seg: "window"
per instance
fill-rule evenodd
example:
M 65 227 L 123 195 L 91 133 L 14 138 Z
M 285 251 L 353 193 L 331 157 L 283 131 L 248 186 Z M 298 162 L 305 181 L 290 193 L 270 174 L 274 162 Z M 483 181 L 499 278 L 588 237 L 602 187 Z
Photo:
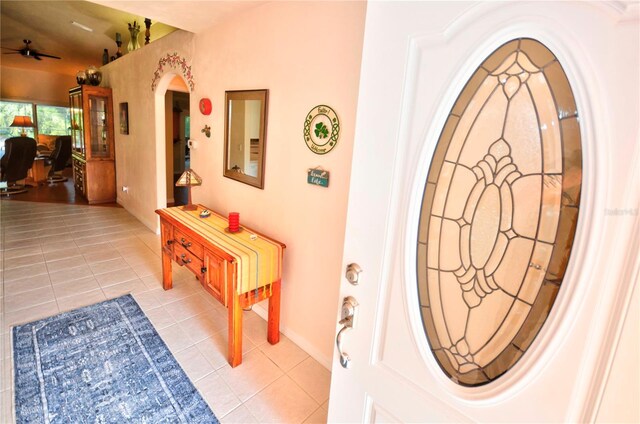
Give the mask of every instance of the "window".
M 5 138 L 18 136 L 22 133 L 22 128 L 15 127 L 11 127 L 13 120 L 16 115 L 28 116 L 34 121 L 33 105 L 30 103 L 0 101 L 0 142 L 3 148 Z M 28 137 L 34 138 L 34 128 L 25 128 Z
M 451 380 L 463 386 L 479 386 L 497 379 L 521 359 L 541 329 L 557 297 L 569 260 L 577 223 L 580 199 L 582 159 L 578 112 L 570 85 L 562 67 L 554 55 L 538 41 L 524 38 L 506 43 L 490 55 L 472 75 L 453 106 L 439 138 L 428 175 L 423 198 L 417 250 L 418 291 L 425 333 L 438 364 Z
M 36 105 L 38 132 L 39 134 L 54 135 L 70 135 L 70 111 L 68 107 L 64 107 L 43 105 Z
M 52 106 L 22 102 L 6 101 L 0 101 L 0 156 L 4 155 L 4 140 L 11 137 L 19 136 L 22 132 L 22 128 L 9 126 L 13 123 L 13 118 L 17 115 L 29 116 L 38 128 L 26 128 L 24 129 L 28 137 L 37 139 L 38 135 L 49 135 L 53 136 L 70 134 L 70 112 L 68 107 Z

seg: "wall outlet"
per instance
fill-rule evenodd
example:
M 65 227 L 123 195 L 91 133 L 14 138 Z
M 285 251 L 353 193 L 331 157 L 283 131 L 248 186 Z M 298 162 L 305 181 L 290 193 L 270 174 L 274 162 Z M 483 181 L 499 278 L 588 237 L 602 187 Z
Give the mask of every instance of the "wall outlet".
M 128 186 L 122 186 L 122 191 L 124 192 L 128 192 L 129 188 L 128 190 Z

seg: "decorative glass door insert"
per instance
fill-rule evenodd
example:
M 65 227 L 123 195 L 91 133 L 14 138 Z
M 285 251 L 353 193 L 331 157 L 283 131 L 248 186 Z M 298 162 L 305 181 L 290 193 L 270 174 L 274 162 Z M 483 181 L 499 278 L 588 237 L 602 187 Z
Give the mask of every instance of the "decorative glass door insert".
M 558 294 L 569 259 L 578 216 L 582 169 L 581 145 L 578 112 L 571 88 L 563 68 L 550 50 L 536 40 L 524 38 L 508 42 L 492 53 L 475 71 L 458 97 L 448 117 L 436 146 L 424 191 L 418 239 L 418 289 L 425 331 L 436 361 L 449 378 L 460 385 L 477 386 L 491 382 L 509 370 L 524 354 L 542 327 Z

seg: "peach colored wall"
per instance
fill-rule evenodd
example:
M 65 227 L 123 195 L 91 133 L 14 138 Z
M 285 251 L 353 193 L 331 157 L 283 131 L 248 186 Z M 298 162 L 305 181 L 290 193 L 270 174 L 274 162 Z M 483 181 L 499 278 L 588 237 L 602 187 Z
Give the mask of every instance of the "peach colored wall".
M 36 71 L 32 70 L 2 67 L 0 70 L 0 98 L 7 100 L 12 100 L 27 101 L 53 105 L 67 106 L 69 101 L 68 93 L 69 89 L 77 85 L 75 77 L 67 75 L 59 74 L 44 71 Z M 46 64 L 43 63 L 43 68 L 46 69 Z
M 283 277 L 282 324 L 285 333 L 329 368 L 333 352 L 338 285 L 342 275 L 341 265 L 351 164 L 366 4 L 362 2 L 272 2 L 250 10 L 221 25 L 194 37 L 194 71 L 197 81 L 192 101 L 192 136 L 199 144 L 192 154 L 192 167 L 204 180 L 203 186 L 193 189 L 193 199 L 223 213 L 238 211 L 242 222 L 287 244 Z M 224 100 L 226 90 L 269 89 L 266 146 L 265 184 L 262 190 L 223 177 Z M 310 152 L 303 139 L 303 123 L 308 112 L 317 104 L 327 104 L 335 110 L 340 120 L 340 138 L 336 147 L 328 154 L 320 156 Z M 319 165 L 330 171 L 329 189 L 307 184 L 307 169 Z M 211 98 L 214 112 L 207 117 L 198 112 L 197 103 L 201 97 Z M 206 124 L 212 127 L 211 139 L 206 138 L 199 130 Z
M 164 138 L 158 147 L 163 152 L 157 152 L 156 137 L 158 130 L 156 126 L 155 92 L 151 90 L 151 85 L 158 62 L 165 54 L 175 52 L 191 61 L 191 54 L 193 34 L 182 31 L 175 31 L 169 35 L 124 56 L 102 67 L 103 77 L 102 85 L 112 87 L 114 110 L 117 111 L 120 102 L 128 102 L 129 118 L 129 135 L 124 135 L 115 130 L 117 201 L 149 228 L 157 229 L 157 216 L 154 212 L 158 204 L 156 183 L 166 184 L 165 164 L 158 170 L 157 155 L 161 155 L 164 164 L 166 144 Z M 164 119 L 164 91 L 162 97 L 162 119 Z M 121 187 L 126 185 L 129 189 L 125 194 Z M 160 128 L 164 131 L 164 122 Z M 118 121 L 114 128 L 119 128 Z
M 341 266 L 366 4 L 362 2 L 272 2 L 253 8 L 206 32 L 194 35 L 178 31 L 103 67 L 103 84 L 112 87 L 114 106 L 123 101 L 129 101 L 130 136 L 116 134 L 116 157 L 118 201 L 150 228 L 156 229 L 157 184 L 164 184 L 164 177 L 157 178 L 156 167 L 164 167 L 164 158 L 155 155 L 166 146 L 156 146 L 156 135 L 165 125 L 155 125 L 156 94 L 150 90 L 153 73 L 161 56 L 177 51 L 192 64 L 195 86 L 190 98 L 192 138 L 198 142 L 191 154 L 191 166 L 204 180 L 203 185 L 192 190 L 193 199 L 225 214 L 232 210 L 240 212 L 243 223 L 286 243 L 281 323 L 283 332 L 329 368 L 332 360 L 338 287 L 342 273 Z M 223 177 L 224 90 L 257 89 L 269 89 L 266 155 L 265 189 L 261 190 Z M 336 149 L 324 156 L 315 155 L 305 145 L 302 135 L 305 115 L 317 104 L 328 104 L 337 112 L 341 124 L 340 139 Z M 319 165 L 332 172 L 329 189 L 308 185 L 306 181 L 307 169 Z M 199 111 L 198 102 L 203 97 L 211 98 L 213 113 L 204 117 Z M 212 127 L 211 139 L 200 132 L 206 123 Z M 264 316 L 264 302 L 255 309 Z M 122 184 L 129 187 L 127 194 L 120 191 Z

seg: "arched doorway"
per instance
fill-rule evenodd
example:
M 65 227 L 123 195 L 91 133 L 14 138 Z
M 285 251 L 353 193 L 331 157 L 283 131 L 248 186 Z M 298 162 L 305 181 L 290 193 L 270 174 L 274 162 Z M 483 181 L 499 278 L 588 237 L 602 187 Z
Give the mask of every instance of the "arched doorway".
M 155 92 L 156 150 L 156 208 L 163 208 L 176 203 L 174 191 L 174 174 L 183 172 L 187 165 L 186 158 L 188 158 L 187 145 L 188 139 L 187 134 L 190 99 L 190 92 L 187 84 L 182 75 L 174 72 L 168 72 L 158 81 Z

